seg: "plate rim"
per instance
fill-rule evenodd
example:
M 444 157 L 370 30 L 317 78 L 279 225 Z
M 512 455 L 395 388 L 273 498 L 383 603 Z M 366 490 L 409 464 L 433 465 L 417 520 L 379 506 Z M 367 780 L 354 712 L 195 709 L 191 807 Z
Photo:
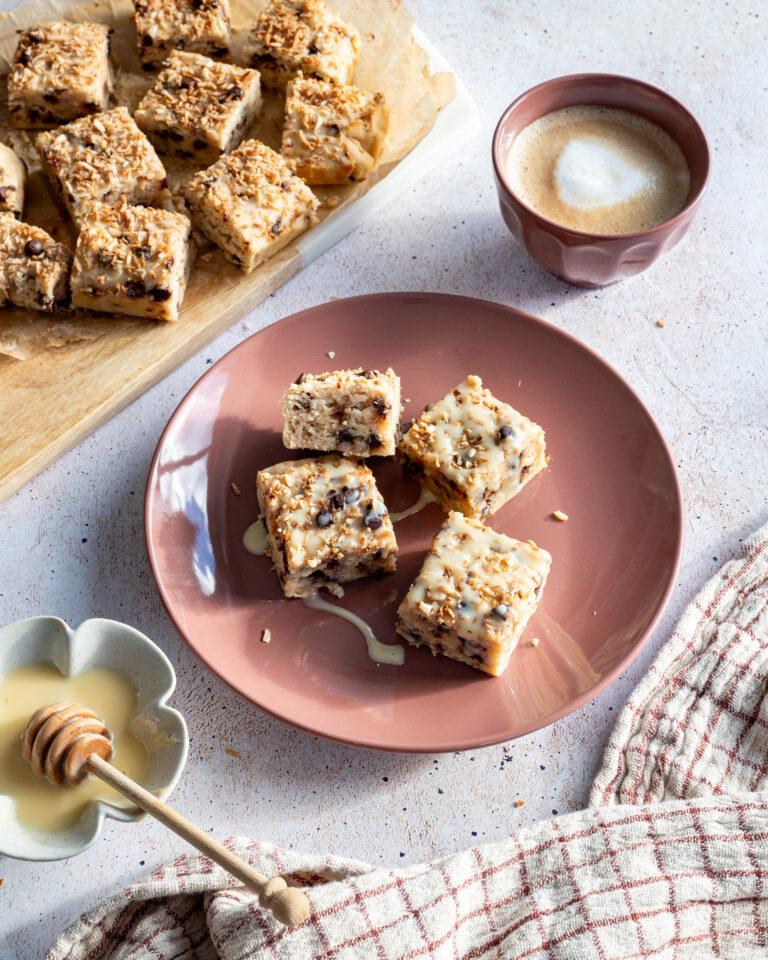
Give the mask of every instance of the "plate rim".
M 155 585 L 166 613 L 187 647 L 204 667 L 240 697 L 261 711 L 294 728 L 330 741 L 368 750 L 416 755 L 456 752 L 479 749 L 513 741 L 545 728 L 579 710 L 612 684 L 641 654 L 665 611 L 677 582 L 683 556 L 685 535 L 685 502 L 675 461 L 669 446 L 655 418 L 637 392 L 623 375 L 594 349 L 569 331 L 536 315 L 513 306 L 484 298 L 434 291 L 403 290 L 367 293 L 339 299 L 350 302 L 384 298 L 395 301 L 410 297 L 462 301 L 469 304 L 481 303 L 524 318 L 548 329 L 570 341 L 573 346 L 589 355 L 610 372 L 629 393 L 647 419 L 660 444 L 671 471 L 673 492 L 676 500 L 675 551 L 670 577 L 648 623 L 631 648 L 612 669 L 568 704 L 566 709 L 557 709 L 524 725 L 512 737 L 476 736 L 454 744 L 429 744 L 416 748 L 411 745 L 400 746 L 347 735 L 328 733 L 260 703 L 229 680 L 197 650 L 172 611 L 158 570 L 150 528 L 150 518 L 156 468 L 167 436 L 184 407 L 201 384 L 234 353 L 251 341 L 276 325 L 322 307 L 336 306 L 340 300 L 330 300 L 308 306 L 281 317 L 245 338 L 221 356 L 193 383 L 175 407 L 159 437 L 147 472 L 143 514 L 145 549 Z

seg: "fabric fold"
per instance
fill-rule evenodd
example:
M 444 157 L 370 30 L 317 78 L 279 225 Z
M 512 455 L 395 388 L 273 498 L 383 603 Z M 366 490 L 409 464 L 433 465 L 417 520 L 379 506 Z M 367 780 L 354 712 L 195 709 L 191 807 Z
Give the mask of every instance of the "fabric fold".
M 80 917 L 53 945 L 46 960 L 242 960 L 265 957 L 304 960 L 507 958 L 539 960 L 635 960 L 717 956 L 765 960 L 768 954 L 768 795 L 762 793 L 768 768 L 768 710 L 765 697 L 768 663 L 768 525 L 748 540 L 740 557 L 726 564 L 701 590 L 620 714 L 585 811 L 543 822 L 500 842 L 479 846 L 447 858 L 403 869 L 384 870 L 341 858 L 305 856 L 242 838 L 230 844 L 266 874 L 280 873 L 306 889 L 313 910 L 307 922 L 292 930 L 283 929 L 222 871 L 200 854 L 185 855 Z

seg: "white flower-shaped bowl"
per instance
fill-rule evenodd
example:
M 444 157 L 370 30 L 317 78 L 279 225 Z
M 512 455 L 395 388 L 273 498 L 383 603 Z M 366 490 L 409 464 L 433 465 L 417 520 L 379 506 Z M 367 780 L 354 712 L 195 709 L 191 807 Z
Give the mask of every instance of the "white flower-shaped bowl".
M 10 671 L 36 663 L 52 663 L 64 676 L 73 676 L 95 667 L 106 668 L 120 674 L 135 686 L 137 693 L 136 707 L 129 725 L 132 732 L 147 745 L 148 763 L 142 785 L 161 798 L 167 797 L 179 779 L 187 756 L 188 740 L 186 725 L 180 713 L 166 704 L 176 683 L 174 669 L 165 654 L 146 636 L 126 624 L 105 619 L 89 619 L 74 630 L 58 617 L 38 616 L 0 627 L 0 679 Z M 0 794 L 0 855 L 29 860 L 46 861 L 68 858 L 82 852 L 96 840 L 106 816 L 122 821 L 138 820 L 143 815 L 133 807 L 126 809 L 100 800 L 90 804 L 77 823 L 65 831 L 50 833 L 33 829 L 18 821 L 11 797 Z

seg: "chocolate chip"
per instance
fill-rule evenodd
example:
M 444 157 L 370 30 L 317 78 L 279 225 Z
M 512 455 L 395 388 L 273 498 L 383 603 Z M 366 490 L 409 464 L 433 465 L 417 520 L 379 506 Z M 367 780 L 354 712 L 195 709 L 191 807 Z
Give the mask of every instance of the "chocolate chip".
M 315 55 L 319 53 L 319 49 L 315 43 L 310 43 L 308 47 L 308 55 Z
M 370 434 L 367 439 L 367 443 L 370 449 L 375 449 L 380 447 L 383 445 L 382 441 L 378 436 L 374 434 Z
M 326 510 L 321 510 L 316 517 L 316 525 L 320 528 L 326 528 L 333 523 L 333 517 L 330 511 Z
M 176 42 L 175 47 L 176 45 L 176 49 L 182 49 L 182 51 L 185 47 L 185 41 L 183 38 L 179 38 Z
M 304 382 L 305 375 L 302 371 L 294 381 L 294 384 L 299 385 Z
M 389 404 L 380 397 L 376 397 L 372 402 L 372 405 L 377 412 L 378 413 L 383 416 L 388 412 L 390 408 Z
M 194 154 L 190 151 L 177 149 L 173 153 L 178 157 L 184 159 L 194 159 Z
M 93 102 L 88 102 L 84 105 L 84 109 L 87 114 L 94 114 L 100 112 L 100 108 L 99 105 Z
M 372 379 L 375 375 L 374 371 L 368 370 L 361 370 L 360 375 L 366 379 Z
M 183 76 L 179 82 L 179 86 L 183 89 L 187 90 L 191 88 L 194 84 L 193 78 L 187 76 Z
M 507 424 L 502 425 L 497 434 L 497 442 L 501 443 L 505 439 L 511 436 L 514 431 L 512 427 Z
M 270 229 L 273 236 L 278 236 L 281 230 L 282 226 L 280 217 L 273 224 Z
M 237 85 L 232 85 L 226 93 L 224 97 L 225 100 L 239 100 L 243 99 L 244 95 L 244 91 L 241 87 Z
M 41 255 L 44 251 L 41 241 L 36 239 L 32 239 L 26 242 L 24 249 L 27 256 L 32 257 Z
M 194 10 L 198 10 L 202 8 L 203 4 L 202 0 L 191 0 L 191 8 Z
M 177 131 L 170 130 L 168 133 L 169 138 L 175 142 L 180 142 L 184 140 L 184 135 L 177 132 Z
M 193 144 L 193 148 L 198 151 L 204 150 L 207 146 L 206 141 L 198 138 L 194 140 Z
M 26 66 L 30 64 L 34 58 L 34 54 L 30 50 L 26 49 L 20 52 L 16 61 L 23 66 Z
M 327 127 L 328 134 L 332 136 L 338 136 L 340 132 L 340 127 L 335 124 L 328 124 Z
M 165 289 L 159 288 L 154 289 L 150 291 L 151 298 L 156 302 L 162 302 L 168 300 L 171 296 L 170 291 Z
M 345 498 L 342 494 L 338 493 L 334 493 L 329 499 L 329 505 L 331 510 L 336 511 L 341 510 L 345 505 Z
M 226 56 L 229 52 L 228 47 L 220 47 L 214 48 L 211 52 L 211 56 L 216 57 L 221 57 Z
M 163 178 L 160 183 L 160 188 L 163 189 L 167 189 L 169 185 L 167 178 Z
M 54 104 L 58 102 L 59 98 L 56 94 L 52 93 L 44 94 L 43 99 L 48 103 Z
M 359 488 L 351 488 L 344 486 L 342 490 L 346 504 L 352 504 L 360 500 L 361 492 Z
M 15 191 L 15 187 L 11 185 L 4 186 L 0 186 L 0 202 L 5 203 L 8 201 L 9 195 L 10 192 Z
M 144 35 L 141 40 L 142 46 L 149 47 L 153 46 L 153 38 L 149 35 Z
M 363 522 L 366 527 L 371 530 L 377 530 L 382 527 L 383 522 L 382 517 L 371 510 L 363 517 Z
M 338 432 L 337 437 L 340 442 L 345 443 L 350 443 L 354 442 L 354 436 L 350 431 L 345 429 Z
M 496 605 L 493 609 L 493 615 L 501 619 L 506 619 L 509 610 L 508 605 L 503 603 Z
M 156 69 L 155 65 L 150 63 L 142 63 L 141 67 L 143 71 L 155 73 Z
M 129 299 L 134 299 L 142 297 L 146 295 L 146 287 L 143 281 L 139 280 L 128 280 L 125 284 L 125 290 L 126 294 Z
M 31 31 L 26 34 L 28 42 L 35 44 L 36 43 L 42 42 L 43 38 L 42 35 L 33 31 Z

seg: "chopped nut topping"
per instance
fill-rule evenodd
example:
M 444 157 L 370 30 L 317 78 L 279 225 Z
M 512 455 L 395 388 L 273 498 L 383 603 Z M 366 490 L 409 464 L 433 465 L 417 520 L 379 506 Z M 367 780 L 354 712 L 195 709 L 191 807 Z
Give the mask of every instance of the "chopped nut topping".
M 44 165 L 52 181 L 62 196 L 73 219 L 79 226 L 87 218 L 88 210 L 95 201 L 117 203 L 122 197 L 130 202 L 151 204 L 162 199 L 168 189 L 165 171 L 154 149 L 125 108 L 119 107 L 93 117 L 84 117 L 58 129 L 37 135 L 37 145 Z
M 229 56 L 231 40 L 229 0 L 192 0 L 191 4 L 175 0 L 134 0 L 135 20 L 139 53 L 144 64 L 151 67 L 164 61 L 171 50 L 180 49 L 218 58 Z
M 256 25 L 250 34 L 243 51 L 246 62 L 258 68 L 262 74 L 262 80 L 267 86 L 283 88 L 293 75 L 301 71 L 306 75 L 345 84 L 351 80 L 359 56 L 360 38 L 356 29 L 331 12 L 322 0 L 273 0 L 259 16 Z

